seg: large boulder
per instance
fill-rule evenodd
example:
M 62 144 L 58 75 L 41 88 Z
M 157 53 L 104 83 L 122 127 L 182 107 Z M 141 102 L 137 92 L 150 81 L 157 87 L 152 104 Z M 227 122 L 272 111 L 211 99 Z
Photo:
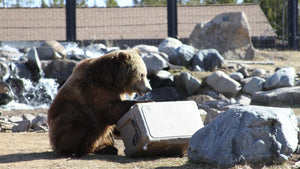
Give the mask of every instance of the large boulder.
M 251 103 L 254 104 L 269 106 L 283 106 L 298 105 L 300 102 L 300 86 L 296 86 L 298 87 L 285 87 L 272 90 L 268 91 L 263 91 L 257 92 L 252 95 L 252 99 Z
M 206 126 L 197 131 L 190 139 L 188 151 L 188 158 L 193 161 L 202 163 L 208 163 L 219 168 L 228 168 L 237 164 L 257 164 L 261 163 L 266 164 L 278 163 L 280 164 L 288 160 L 288 159 L 297 148 L 298 140 L 297 134 L 298 136 L 297 120 L 292 109 L 286 108 L 280 108 L 256 106 L 239 106 L 230 109 L 220 115 L 213 121 Z
M 227 97 L 232 97 L 238 94 L 242 87 L 241 88 L 241 84 L 231 78 L 225 73 L 221 71 L 216 71 L 216 72 L 212 74 L 205 79 L 206 84 L 207 84 L 219 93 L 223 94 Z
M 190 36 L 190 40 L 193 46 L 199 49 L 203 49 L 214 48 L 220 52 L 222 56 L 228 59 L 245 59 L 250 60 L 254 58 L 255 51 L 251 41 L 250 30 L 249 32 L 250 27 L 246 15 L 242 12 L 232 12 L 228 13 L 223 13 L 214 17 L 211 21 L 204 23 L 198 23 L 195 27 Z

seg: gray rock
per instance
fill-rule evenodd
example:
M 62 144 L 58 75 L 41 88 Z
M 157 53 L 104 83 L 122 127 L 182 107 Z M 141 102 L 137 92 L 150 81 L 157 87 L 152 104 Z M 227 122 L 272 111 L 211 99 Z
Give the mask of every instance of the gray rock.
M 177 65 L 186 66 L 190 63 L 190 61 L 193 57 L 195 52 L 195 48 L 194 47 L 189 45 L 183 44 L 182 46 L 178 47 L 175 51 L 177 55 L 178 59 L 177 58 L 177 63 L 176 63 Z
M 158 48 L 159 52 L 163 52 L 167 54 L 169 58 L 170 63 L 175 64 L 176 64 L 176 54 L 175 50 L 182 45 L 182 42 L 174 38 L 169 37 L 165 39 L 159 44 Z
M 229 75 L 232 79 L 233 79 L 237 81 L 241 81 L 244 77 L 242 73 L 238 72 L 234 72 Z
M 36 81 L 42 77 L 42 68 L 38 53 L 37 52 L 35 47 L 33 47 L 28 53 L 27 57 L 28 59 L 27 63 L 26 63 L 27 65 L 30 69 L 32 73 L 32 77 L 34 81 Z
M 190 36 L 190 40 L 193 46 L 199 49 L 215 48 L 217 50 L 227 59 L 245 59 L 250 60 L 254 58 L 255 54 L 254 48 L 251 41 L 250 31 L 250 27 L 246 15 L 242 12 L 232 12 L 228 13 L 223 13 L 214 17 L 211 21 L 204 23 L 200 23 L 196 25 Z
M 10 85 L 10 86 L 13 92 L 15 98 L 15 96 L 18 98 L 22 96 L 23 96 L 23 92 L 25 91 L 25 86 L 23 80 L 19 78 L 15 77 L 14 78 L 10 78 L 5 81 Z
M 220 168 L 228 168 L 238 164 L 251 164 L 264 163 L 262 164 L 282 163 L 288 160 L 288 159 L 297 148 L 298 138 L 297 120 L 292 110 L 288 108 L 260 107 L 261 106 L 242 106 L 229 109 L 220 115 L 213 121 L 203 128 L 202 128 L 195 133 L 190 140 L 188 150 L 188 157 L 191 161 L 208 163 Z
M 248 66 L 243 65 L 239 65 L 242 66 L 236 71 L 242 73 L 245 79 L 246 78 L 249 76 L 248 70 Z
M 152 88 L 158 88 L 168 86 L 174 86 L 174 78 L 172 74 L 168 71 L 164 70 L 161 70 L 157 72 L 157 74 L 150 76 L 150 84 Z
M 27 65 L 26 63 L 22 62 L 10 62 L 12 63 L 8 63 L 10 68 L 10 77 L 19 78 L 31 79 L 32 75 L 31 76 L 31 71 Z
M 191 95 L 192 94 L 196 91 L 198 90 L 201 85 L 201 82 L 190 74 L 186 72 L 182 72 L 179 77 L 180 82 L 178 83 L 180 83 L 182 88 L 186 93 L 187 95 Z
M 30 121 L 28 120 L 24 120 L 19 122 L 18 121 L 18 125 L 14 125 L 12 129 L 12 132 L 24 132 L 29 130 L 30 126 Z
M 245 95 L 241 95 L 237 97 L 236 100 L 237 102 L 235 103 L 242 105 L 250 105 L 251 103 L 251 96 Z
M 205 49 L 203 50 L 199 50 L 193 57 L 192 62 L 191 60 L 193 68 L 194 67 L 197 65 L 198 65 L 202 68 L 203 68 L 207 71 L 212 71 L 222 66 L 224 62 L 224 58 L 220 55 L 218 51 L 214 49 Z
M 54 40 L 50 40 L 43 42 L 37 49 L 38 55 L 40 60 L 47 60 L 62 59 L 66 57 L 67 55 L 67 53 L 64 47 L 58 42 Z
M 19 116 L 12 116 L 10 117 L 9 118 L 9 122 L 16 123 L 23 121 L 23 117 Z
M 14 99 L 14 95 L 12 90 L 9 84 L 5 82 L 1 81 L 0 82 L 0 105 L 5 105 Z
M 23 120 L 28 120 L 31 124 L 32 122 L 36 117 L 34 115 L 30 114 L 23 114 Z
M 158 53 L 158 47 L 154 46 L 146 45 L 138 45 L 134 46 L 134 48 L 138 48 L 139 49 L 141 53 Z
M 300 80 L 299 80 L 295 82 L 295 86 L 300 86 Z
M 256 76 L 257 77 L 251 77 L 250 79 L 245 85 L 242 90 L 244 92 L 248 94 L 252 94 L 251 95 L 256 92 L 261 91 L 263 88 L 263 84 L 264 86 L 265 79 L 264 79 L 260 77 Z
M 31 127 L 34 131 L 38 131 L 47 132 L 48 130 L 47 115 L 45 114 L 38 114 L 32 121 Z
M 238 94 L 241 89 L 241 84 L 231 78 L 225 73 L 221 71 L 216 71 L 216 72 L 212 74 L 206 78 L 205 82 L 216 91 L 223 94 L 227 97 L 232 97 Z
M 251 76 L 256 76 L 263 77 L 266 73 L 267 72 L 263 69 L 255 69 L 251 74 Z
M 224 112 L 219 110 L 212 108 L 207 109 L 209 108 L 205 109 L 204 109 L 207 113 L 205 117 L 204 124 L 205 126 L 209 124 L 211 122 L 218 116 Z
M 47 115 L 45 114 L 38 114 L 32 121 L 32 126 L 48 126 L 47 121 Z
M 143 54 L 142 57 L 143 61 L 144 61 L 147 68 L 147 73 L 149 76 L 157 74 L 157 72 L 167 67 L 168 67 L 168 62 L 158 53 L 145 53 L 147 54 Z
M 6 62 L 4 62 L 0 61 L 0 80 L 4 81 L 8 79 L 10 75 L 10 71 L 8 66 Z
M 269 106 L 283 106 L 298 105 L 300 102 L 300 86 L 296 86 L 298 87 L 287 87 L 275 89 L 274 90 L 257 92 L 252 95 L 252 99 L 251 104 L 255 104 Z
M 276 88 L 285 87 L 290 87 L 294 86 L 295 74 L 295 69 L 292 67 L 285 67 L 287 68 L 283 68 L 275 72 L 272 76 L 267 79 L 264 85 L 264 88 L 267 90 L 271 90 Z
M 43 70 L 45 74 L 45 78 L 52 78 L 54 79 L 61 85 L 67 80 L 72 73 L 74 68 L 77 64 L 77 62 L 68 60 L 54 60 L 52 61 L 44 66 L 43 65 Z
M 193 67 L 193 71 L 197 71 L 202 72 L 200 71 L 205 71 L 203 67 L 202 69 L 199 65 L 196 65 Z
M 152 90 L 146 94 L 142 97 L 138 97 L 137 100 L 141 101 L 146 100 L 150 100 L 158 102 L 159 101 L 173 101 L 177 99 L 179 95 L 175 88 L 173 87 L 163 87 L 161 88 L 156 88 Z

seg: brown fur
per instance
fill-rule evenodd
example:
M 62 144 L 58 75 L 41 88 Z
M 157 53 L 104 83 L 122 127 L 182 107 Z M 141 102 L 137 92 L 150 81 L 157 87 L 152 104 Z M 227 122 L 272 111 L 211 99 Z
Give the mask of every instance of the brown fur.
M 112 133 L 114 125 L 130 108 L 137 101 L 125 101 L 125 94 L 131 94 L 135 92 L 142 94 L 152 89 L 151 88 L 146 78 L 147 70 L 137 50 L 127 50 L 125 51 L 114 52 L 95 59 L 87 59 L 82 61 L 75 67 L 71 76 L 61 88 L 57 94 L 50 107 L 48 113 L 49 135 L 51 145 L 55 153 L 63 155 L 74 155 L 79 156 L 94 152 L 105 153 L 116 153 L 117 150 L 113 147 L 114 143 Z

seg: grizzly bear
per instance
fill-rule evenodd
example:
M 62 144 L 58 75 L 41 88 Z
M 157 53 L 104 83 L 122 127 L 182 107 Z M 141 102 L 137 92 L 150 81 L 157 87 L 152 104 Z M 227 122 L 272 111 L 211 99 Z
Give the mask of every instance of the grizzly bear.
M 137 101 L 132 101 L 126 100 L 126 94 L 132 95 L 134 92 L 143 95 L 152 89 L 147 79 L 147 72 L 145 64 L 139 54 L 139 49 L 126 50 L 113 52 L 97 58 L 90 58 L 82 61 L 76 65 L 71 75 L 65 83 L 59 90 L 48 111 L 49 136 L 51 145 L 55 153 L 60 155 L 75 156 L 81 156 L 90 153 L 113 154 L 117 154 L 118 150 L 114 146 L 113 132 L 115 124 Z

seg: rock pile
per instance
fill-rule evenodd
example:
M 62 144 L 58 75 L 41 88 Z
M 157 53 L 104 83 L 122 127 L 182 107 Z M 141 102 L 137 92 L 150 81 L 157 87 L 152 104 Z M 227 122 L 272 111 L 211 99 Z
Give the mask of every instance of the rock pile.
M 46 132 L 48 131 L 47 116 L 46 114 L 39 114 L 35 116 L 31 114 L 22 114 L 24 115 L 10 116 L 0 116 L 0 131 L 3 132 Z
M 190 45 L 185 44 L 174 38 L 165 38 L 158 47 L 145 45 L 137 45 L 141 52 L 141 56 L 146 64 L 149 79 L 153 90 L 142 97 L 136 96 L 130 99 L 143 100 L 168 101 L 192 99 L 196 101 L 199 108 L 206 113 L 205 127 L 199 130 L 192 138 L 189 150 L 189 159 L 196 161 L 217 164 L 218 166 L 225 167 L 246 162 L 255 162 L 262 161 L 283 163 L 296 149 L 298 142 L 297 132 L 298 132 L 296 119 L 291 109 L 283 109 L 259 106 L 248 106 L 251 104 L 269 106 L 284 106 L 299 105 L 300 99 L 299 73 L 292 67 L 278 68 L 274 73 L 261 69 L 251 69 L 245 65 L 238 63 L 229 65 L 217 49 L 197 49 Z M 100 57 L 105 54 L 119 49 L 115 47 L 109 48 L 102 44 L 95 44 L 81 48 L 67 44 L 65 50 L 55 41 L 44 43 L 39 47 L 29 49 L 27 53 L 20 53 L 16 50 L 8 51 L 0 50 L 1 59 L 0 64 L 1 71 L 0 76 L 1 80 L 0 91 L 0 104 L 5 105 L 15 98 L 21 96 L 24 91 L 24 85 L 20 79 L 28 79 L 36 83 L 44 78 L 54 79 L 61 86 L 67 80 L 76 64 L 83 59 L 91 57 Z M 14 132 L 35 131 L 47 131 L 46 115 L 39 115 L 35 117 L 31 115 L 6 117 L 0 116 L 0 131 L 10 130 Z M 46 95 L 41 98 L 49 98 L 45 101 L 51 104 L 51 97 Z M 47 51 L 47 56 L 42 56 Z M 199 74 L 204 75 L 199 78 Z M 238 107 L 242 105 L 246 107 Z

